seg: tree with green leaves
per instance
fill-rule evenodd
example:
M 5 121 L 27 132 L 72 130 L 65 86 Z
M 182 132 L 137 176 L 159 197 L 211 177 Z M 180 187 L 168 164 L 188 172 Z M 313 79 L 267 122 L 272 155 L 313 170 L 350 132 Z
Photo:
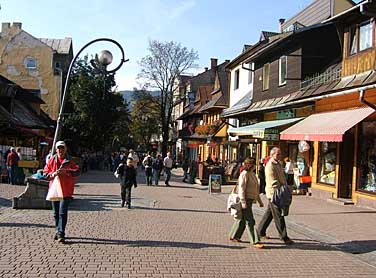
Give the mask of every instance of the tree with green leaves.
M 197 66 L 195 63 L 198 58 L 198 53 L 192 49 L 190 50 L 178 43 L 174 42 L 162 42 L 155 40 L 149 41 L 148 49 L 150 53 L 139 62 L 141 70 L 137 78 L 144 80 L 146 88 L 157 88 L 161 93 L 159 101 L 157 102 L 159 113 L 159 119 L 161 124 L 162 144 L 162 152 L 165 156 L 168 147 L 169 133 L 172 123 L 171 117 L 174 103 L 174 98 L 178 92 L 178 86 L 175 86 L 179 76 L 183 74 L 188 70 Z
M 159 96 L 155 96 L 151 95 L 149 91 L 143 90 L 134 90 L 133 97 L 133 106 L 131 116 L 132 121 L 130 125 L 130 134 L 132 134 L 134 141 L 140 143 L 145 151 L 149 150 L 149 147 L 153 137 L 154 136 L 159 138 L 160 134 L 160 125 L 158 120 L 159 116 L 159 109 L 158 104 L 159 100 Z
M 72 140 L 72 145 L 76 147 L 82 147 L 94 151 L 105 150 L 110 147 L 114 137 L 118 137 L 127 132 L 130 120 L 130 117 L 127 105 L 120 94 L 114 92 L 115 84 L 114 75 L 108 75 L 101 73 L 89 63 L 87 55 L 83 59 L 79 59 L 75 64 L 71 76 L 69 91 L 69 101 L 64 115 L 63 128 L 63 138 L 68 138 Z

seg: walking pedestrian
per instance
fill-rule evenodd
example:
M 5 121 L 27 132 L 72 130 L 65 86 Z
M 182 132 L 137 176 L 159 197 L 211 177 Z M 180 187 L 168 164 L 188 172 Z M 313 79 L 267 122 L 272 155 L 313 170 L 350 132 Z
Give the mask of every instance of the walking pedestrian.
M 155 158 L 153 162 L 152 169 L 153 177 L 155 186 L 158 186 L 161 173 L 161 172 L 163 168 L 163 160 L 162 155 L 158 154 L 156 158 Z
M 148 155 L 144 158 L 142 163 L 145 169 L 146 182 L 147 186 L 152 186 L 152 170 L 153 158 L 151 157 L 151 153 L 150 151 L 146 154 Z
M 184 158 L 183 162 L 182 163 L 182 168 L 184 173 L 183 182 L 187 182 L 185 181 L 189 178 L 188 177 L 189 161 L 188 158 Z
M 268 205 L 260 223 L 259 222 L 258 232 L 261 238 L 268 238 L 266 235 L 266 231 L 272 220 L 274 220 L 276 228 L 279 234 L 280 239 L 286 244 L 289 245 L 294 242 L 288 237 L 287 232 L 285 221 L 283 214 L 282 209 L 278 207 L 274 204 L 272 202 L 273 195 L 275 190 L 280 187 L 287 184 L 283 168 L 280 162 L 281 156 L 281 150 L 277 147 L 273 147 L 270 152 L 270 158 L 265 168 L 266 184 L 266 196 L 268 200 Z
M 266 187 L 265 172 L 264 159 L 261 159 L 259 165 L 258 176 L 260 183 L 260 192 L 261 194 L 265 194 L 265 185 Z
M 125 204 L 129 210 L 131 207 L 131 194 L 132 186 L 137 187 L 137 182 L 136 178 L 137 174 L 136 175 L 136 170 L 133 165 L 134 165 L 132 157 L 128 157 L 126 163 L 124 162 L 120 163 L 116 171 L 118 174 L 120 178 L 121 196 L 122 201 L 121 202 L 121 207 L 124 207 Z
M 44 169 L 44 175 L 50 179 L 50 187 L 55 177 L 59 176 L 62 191 L 64 199 L 60 201 L 52 201 L 53 215 L 54 215 L 56 232 L 54 239 L 61 243 L 65 243 L 65 230 L 67 222 L 68 216 L 68 207 L 73 195 L 74 189 L 75 177 L 79 176 L 79 167 L 70 157 L 67 152 L 67 147 L 64 141 L 58 141 L 56 144 L 56 154 L 51 157 L 48 161 Z
M 169 151 L 164 159 L 163 163 L 165 171 L 165 184 L 166 186 L 170 186 L 169 182 L 171 177 L 171 172 L 173 165 L 173 161 L 171 157 L 171 153 Z
M 139 158 L 136 152 L 132 149 L 129 150 L 128 158 L 132 158 L 132 162 L 135 169 L 137 170 L 138 162 L 139 162 Z
M 245 229 L 247 229 L 248 235 L 251 243 L 253 247 L 260 249 L 264 248 L 264 245 L 260 243 L 260 240 L 256 230 L 255 220 L 253 216 L 252 207 L 253 202 L 257 201 L 260 207 L 263 207 L 263 203 L 261 200 L 259 193 L 259 184 L 256 175 L 255 176 L 254 171 L 256 164 L 256 160 L 252 158 L 247 158 L 244 162 L 244 168 L 239 177 L 237 189 L 241 204 L 242 208 L 242 215 L 240 219 L 236 219 L 231 229 L 230 234 L 230 241 L 240 242 Z
M 10 151 L 7 156 L 6 164 L 8 169 L 9 176 L 9 180 L 12 185 L 18 184 L 17 183 L 18 175 L 17 177 L 18 169 L 18 165 L 19 157 L 14 147 L 12 147 L 11 146 Z
M 284 159 L 285 165 L 284 172 L 285 170 L 285 175 L 287 183 L 289 186 L 293 186 L 294 182 L 294 177 L 293 164 L 289 158 L 290 157 L 285 157 Z

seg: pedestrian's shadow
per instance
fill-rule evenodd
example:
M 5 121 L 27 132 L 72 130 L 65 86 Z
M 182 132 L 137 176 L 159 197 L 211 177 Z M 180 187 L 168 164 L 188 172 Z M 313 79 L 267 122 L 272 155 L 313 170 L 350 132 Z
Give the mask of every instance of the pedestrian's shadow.
M 134 208 L 142 210 L 148 210 L 165 211 L 183 212 L 188 212 L 205 213 L 223 214 L 229 214 L 229 212 L 225 211 L 218 211 L 200 210 L 187 209 L 173 208 L 166 208 L 148 207 L 142 207 L 134 206 Z
M 319 241 L 306 239 L 294 239 L 294 243 L 290 245 L 287 245 L 280 241 L 276 238 L 271 238 L 271 241 L 264 241 L 262 242 L 267 249 L 281 249 L 288 248 L 304 250 L 310 250 L 333 251 L 340 251 L 353 254 L 361 254 L 370 253 L 376 251 L 376 240 L 352 241 L 345 242 L 341 243 L 324 243 Z M 244 241 L 245 244 L 250 242 Z
M 376 240 L 357 240 L 353 241 L 351 241 L 340 243 L 332 244 L 330 245 L 342 251 L 353 254 L 359 254 L 370 253 L 376 251 Z
M 97 244 L 104 245 L 125 245 L 128 247 L 167 247 L 184 248 L 191 249 L 214 248 L 239 249 L 247 248 L 249 246 L 235 246 L 216 244 L 203 243 L 187 242 L 160 241 L 146 240 L 137 240 L 133 241 L 127 240 L 119 240 L 96 238 L 74 237 L 68 237 L 66 243 L 67 244 L 90 244 L 99 245 Z
M 16 223 L 0 222 L 0 227 L 8 227 L 25 228 L 54 228 L 54 226 L 45 224 L 35 223 Z

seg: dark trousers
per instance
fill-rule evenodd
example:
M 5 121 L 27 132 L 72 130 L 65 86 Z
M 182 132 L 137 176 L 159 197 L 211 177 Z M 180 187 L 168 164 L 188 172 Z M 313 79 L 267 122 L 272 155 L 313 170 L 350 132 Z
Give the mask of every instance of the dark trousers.
M 252 208 L 253 200 L 249 199 L 246 199 L 247 208 L 243 209 L 242 210 L 242 218 L 240 219 L 236 219 L 231 229 L 229 236 L 230 238 L 241 239 L 245 229 L 247 229 L 248 236 L 251 244 L 255 244 L 259 243 L 259 238 L 256 230 L 254 217 L 253 215 Z
M 149 186 L 153 185 L 152 184 L 152 178 L 153 176 L 152 172 L 152 168 L 150 167 L 146 168 L 145 167 L 146 183 Z
M 261 237 L 266 235 L 266 231 L 272 220 L 274 220 L 276 228 L 279 234 L 281 240 L 285 240 L 288 239 L 285 221 L 283 216 L 281 215 L 281 211 L 278 207 L 271 203 L 269 199 L 267 208 L 262 218 L 258 228 L 258 233 Z
M 123 202 L 124 200 L 127 204 L 131 204 L 131 193 L 132 185 L 128 186 L 130 185 L 121 185 L 121 198 Z
M 10 166 L 9 175 L 10 180 L 9 178 L 9 180 L 12 185 L 13 185 L 17 184 L 18 180 L 18 166 L 16 165 L 12 165 Z
M 68 215 L 68 206 L 70 202 L 71 198 L 68 197 L 61 201 L 55 201 L 51 202 L 54 215 L 56 231 L 59 236 L 65 237 L 65 228 L 67 223 Z

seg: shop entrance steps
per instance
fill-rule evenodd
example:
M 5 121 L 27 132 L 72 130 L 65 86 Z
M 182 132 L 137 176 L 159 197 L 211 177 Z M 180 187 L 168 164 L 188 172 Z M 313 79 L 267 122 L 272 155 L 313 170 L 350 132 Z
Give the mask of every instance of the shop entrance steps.
M 354 205 L 354 201 L 353 203 L 352 199 L 342 198 L 334 198 L 330 199 L 327 199 L 327 201 L 338 204 L 347 205 Z

